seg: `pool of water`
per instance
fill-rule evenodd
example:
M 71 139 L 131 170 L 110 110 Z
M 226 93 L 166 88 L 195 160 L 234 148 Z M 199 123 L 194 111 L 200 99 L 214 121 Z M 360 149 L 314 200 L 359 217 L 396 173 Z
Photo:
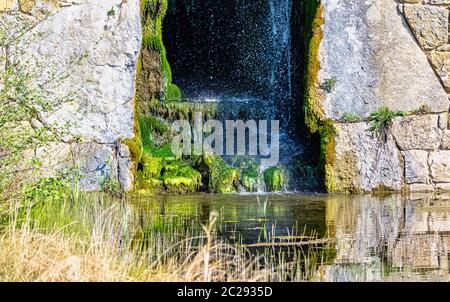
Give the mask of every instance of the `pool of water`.
M 317 239 L 327 239 L 326 247 L 321 250 L 326 253 L 317 269 L 317 279 L 323 281 L 450 281 L 450 194 L 418 194 L 402 196 L 375 197 L 371 196 L 319 195 L 273 194 L 269 195 L 211 195 L 136 197 L 131 203 L 141 222 L 146 215 L 158 215 L 162 222 L 172 223 L 175 217 L 187 226 L 207 224 L 213 212 L 218 217 L 217 228 L 218 237 L 229 242 L 252 246 L 256 243 L 275 242 L 294 242 Z M 305 249 L 305 246 L 295 244 L 289 248 Z

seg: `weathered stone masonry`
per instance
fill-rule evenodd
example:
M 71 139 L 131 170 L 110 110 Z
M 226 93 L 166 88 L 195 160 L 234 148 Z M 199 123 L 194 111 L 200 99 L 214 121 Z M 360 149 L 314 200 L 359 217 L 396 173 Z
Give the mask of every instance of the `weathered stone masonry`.
M 68 92 L 75 96 L 75 101 L 62 104 L 56 111 L 46 117 L 47 122 L 57 124 L 75 120 L 70 136 L 65 141 L 49 146 L 48 154 L 41 150 L 45 165 L 53 171 L 69 164 L 75 164 L 79 166 L 84 176 L 81 182 L 82 187 L 88 190 L 98 190 L 101 177 L 107 175 L 118 178 L 124 190 L 132 189 L 133 179 L 131 154 L 127 146 L 121 142 L 133 137 L 134 103 L 136 68 L 142 38 L 139 0 L 3 0 L 0 9 L 8 11 L 0 16 L 9 22 L 21 22 L 25 20 L 37 24 L 27 36 L 38 34 L 39 38 L 26 46 L 26 53 L 20 55 L 24 62 L 29 61 L 42 75 L 42 81 L 55 71 L 71 69 L 66 78 L 52 87 L 46 87 L 49 96 L 61 100 Z M 72 66 L 73 58 L 83 58 L 78 63 Z M 15 54 L 15 49 L 11 49 L 11 55 Z
M 450 190 L 450 129 L 449 125 L 450 61 L 449 22 L 450 0 L 322 0 L 323 35 L 318 56 L 320 62 L 319 83 L 332 78 L 336 80 L 332 91 L 320 91 L 317 111 L 321 120 L 332 120 L 336 131 L 332 146 L 326 173 L 327 189 L 339 192 L 362 192 L 383 189 L 421 191 Z M 27 56 L 46 70 L 68 67 L 70 58 L 88 53 L 87 59 L 73 69 L 68 77 L 56 87 L 52 87 L 52 93 L 56 98 L 71 90 L 77 97 L 77 102 L 62 106 L 53 114 L 47 117 L 49 122 L 57 123 L 69 120 L 79 121 L 72 134 L 80 137 L 81 141 L 70 140 L 51 146 L 51 157 L 47 157 L 49 166 L 57 168 L 65 164 L 68 158 L 80 165 L 85 177 L 82 184 L 87 189 L 98 189 L 99 174 L 108 173 L 118 176 L 124 189 L 131 189 L 133 182 L 133 168 L 130 151 L 123 141 L 134 137 L 134 103 L 136 69 L 142 37 L 139 0 L 0 0 L 0 11 L 9 10 L 2 17 L 23 18 L 40 20 L 43 8 L 51 14 L 33 30 L 45 33 L 40 41 L 27 50 Z M 341 119 L 346 114 L 351 113 L 365 118 L 383 106 L 406 112 L 417 112 L 404 117 L 395 119 L 387 132 L 381 135 L 369 131 L 370 122 L 347 123 Z M 108 14 L 113 7 L 115 14 Z
M 332 76 L 336 78 L 336 84 L 332 92 L 325 96 L 323 102 L 325 117 L 334 119 L 337 132 L 335 146 L 336 157 L 327 174 L 329 187 L 338 192 L 360 192 L 377 190 L 446 191 L 450 189 L 450 127 L 448 117 L 449 107 L 450 73 L 449 15 L 450 1 L 446 0 L 375 0 L 371 1 L 323 0 L 325 24 L 323 28 L 324 35 L 320 52 L 321 67 L 320 80 L 324 81 Z M 382 106 L 387 106 L 392 110 L 398 110 L 409 113 L 406 117 L 396 118 L 384 136 L 369 131 L 369 122 L 351 123 L 342 122 L 343 115 L 347 113 L 357 114 L 365 118 Z

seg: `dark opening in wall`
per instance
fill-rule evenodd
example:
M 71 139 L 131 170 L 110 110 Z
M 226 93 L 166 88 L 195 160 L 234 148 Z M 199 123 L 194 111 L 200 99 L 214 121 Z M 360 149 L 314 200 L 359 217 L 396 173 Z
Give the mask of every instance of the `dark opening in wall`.
M 169 0 L 169 8 L 163 26 L 163 38 L 173 75 L 173 82 L 182 88 L 185 99 L 194 100 L 218 99 L 220 103 L 219 108 L 219 116 L 223 119 L 280 119 L 280 161 L 288 167 L 290 176 L 289 189 L 322 190 L 323 174 L 319 163 L 320 151 L 320 138 L 316 135 L 311 135 L 305 125 L 304 98 L 306 87 L 306 74 L 311 26 L 318 4 L 317 0 L 302 1 L 288 0 L 229 0 L 220 2 L 215 0 L 195 0 L 189 1 Z

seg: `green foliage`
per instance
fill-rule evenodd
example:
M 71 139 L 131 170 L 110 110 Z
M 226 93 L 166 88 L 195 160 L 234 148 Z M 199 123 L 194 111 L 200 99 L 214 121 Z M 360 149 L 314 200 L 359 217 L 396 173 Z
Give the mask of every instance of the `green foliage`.
M 106 169 L 101 171 L 100 180 L 99 178 L 100 191 L 102 192 L 111 194 L 116 195 L 120 195 L 122 191 L 121 186 L 118 180 L 117 176 L 112 173 L 113 167 L 111 160 L 107 160 L 109 161 L 106 164 Z
M 100 182 L 99 180 L 100 187 L 100 191 L 103 192 L 115 195 L 120 195 L 122 191 L 121 186 L 118 180 L 115 176 L 110 173 L 106 173 L 100 177 Z
M 337 82 L 337 78 L 335 76 L 331 76 L 330 78 L 325 79 L 323 83 L 321 84 L 321 88 L 328 93 L 331 93 L 334 89 L 335 86 Z
M 405 113 L 404 113 L 400 111 L 392 111 L 386 106 L 382 106 L 378 111 L 374 112 L 369 116 L 369 120 L 371 124 L 370 131 L 376 131 L 386 129 L 388 128 L 392 121 L 395 117 L 400 117 L 405 116 Z
M 342 116 L 341 120 L 344 122 L 353 123 L 360 122 L 364 119 L 359 115 L 354 113 L 348 112 Z
M 24 188 L 24 195 L 26 199 L 30 200 L 34 200 L 39 198 L 39 200 L 44 200 L 49 198 L 54 199 L 60 199 L 66 196 L 65 192 L 69 187 L 68 183 L 66 182 L 64 178 L 58 177 L 43 177 L 32 183 L 26 184 Z
M 117 14 L 116 13 L 114 6 L 112 6 L 107 12 L 107 16 L 109 17 L 113 17 Z
M 182 92 L 180 88 L 176 85 L 174 84 L 170 84 L 168 87 L 168 88 L 165 95 L 165 100 L 168 101 L 180 101 L 182 98 Z
M 72 101 L 72 96 L 70 91 L 64 96 L 56 97 L 48 93 L 46 85 L 58 85 L 67 75 L 70 69 L 64 70 L 47 70 L 48 80 L 44 83 L 38 83 L 38 79 L 41 79 L 43 71 L 41 67 L 31 63 L 21 56 L 29 45 L 42 38 L 42 33 L 30 34 L 25 41 L 22 36 L 36 26 L 41 21 L 32 19 L 22 22 L 18 27 L 16 23 L 8 23 L 8 19 L 1 19 L 0 24 L 0 44 L 3 49 L 14 49 L 15 56 L 9 56 L 7 52 L 0 57 L 0 113 L 0 204 L 6 200 L 20 200 L 24 198 L 32 198 L 41 194 L 45 197 L 51 195 L 62 186 L 61 179 L 54 177 L 42 179 L 40 171 L 44 168 L 43 159 L 48 156 L 48 149 L 50 145 L 63 141 L 74 123 L 47 123 L 45 116 L 52 113 L 59 106 Z M 85 55 L 71 59 L 69 63 L 71 67 L 77 64 L 84 59 Z M 71 138 L 76 141 L 76 137 Z

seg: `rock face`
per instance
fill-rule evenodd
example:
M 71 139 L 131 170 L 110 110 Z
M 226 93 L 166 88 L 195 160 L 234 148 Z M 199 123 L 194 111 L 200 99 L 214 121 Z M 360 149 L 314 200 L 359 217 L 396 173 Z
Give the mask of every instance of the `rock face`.
M 449 125 L 448 121 L 449 103 L 448 99 L 450 68 L 450 47 L 448 41 L 450 1 L 385 0 L 352 1 L 348 0 L 322 0 L 324 22 L 323 37 L 319 51 L 321 68 L 318 79 L 322 84 L 333 78 L 334 87 L 323 92 L 322 106 L 325 118 L 333 119 L 337 134 L 335 144 L 335 158 L 327 172 L 328 187 L 335 191 L 371 191 L 378 188 L 397 190 L 425 191 L 444 190 L 450 187 Z M 388 123 L 381 136 L 370 130 L 369 114 L 378 110 L 383 105 L 394 111 L 402 111 L 408 115 Z M 363 121 L 358 123 L 345 123 L 342 118 L 348 114 L 360 116 Z
M 335 163 L 333 176 L 334 190 L 339 191 L 349 191 L 355 193 L 374 190 L 383 187 L 400 190 L 404 182 L 403 167 L 403 159 L 400 152 L 396 147 L 396 143 L 392 134 L 378 136 L 369 131 L 369 125 L 365 123 L 355 123 L 351 124 L 337 124 L 336 146 L 335 150 L 337 159 Z
M 450 0 L 368 0 L 364 1 L 344 0 L 321 0 L 321 5 L 324 21 L 322 28 L 323 36 L 318 53 L 320 68 L 318 76 L 321 88 L 318 112 L 320 121 L 331 120 L 336 132 L 334 139 L 326 138 L 333 150 L 327 149 L 326 178 L 330 190 L 342 192 L 362 192 L 380 189 L 423 191 L 450 189 L 450 128 L 449 119 L 450 67 L 449 20 Z M 67 136 L 60 142 L 51 147 L 50 166 L 57 168 L 70 162 L 79 165 L 84 175 L 82 185 L 87 189 L 98 189 L 100 180 L 106 175 L 118 178 L 124 189 L 132 189 L 133 180 L 131 152 L 122 141 L 134 138 L 134 96 L 137 85 L 143 93 L 143 98 L 150 100 L 163 92 L 164 86 L 160 55 L 150 52 L 142 54 L 143 67 L 136 82 L 136 72 L 142 37 L 139 0 L 5 0 L 0 2 L 1 18 L 19 24 L 25 21 L 33 24 L 31 32 L 22 37 L 26 49 L 8 48 L 9 55 L 21 57 L 23 63 L 38 70 L 40 84 L 44 85 L 49 99 L 74 100 L 61 103 L 52 113 L 45 116 L 46 122 L 61 126 L 74 121 Z M 391 121 L 380 131 L 372 131 L 368 117 L 383 106 L 409 114 Z M 361 123 L 344 123 L 343 116 L 361 116 Z M 60 81 L 51 83 L 57 71 L 64 71 Z M 1 56 L 7 52 L 0 49 Z
M 40 74 L 39 81 L 45 83 L 50 80 L 55 73 L 64 72 L 64 76 L 55 83 L 46 86 L 48 98 L 67 100 L 73 96 L 73 101 L 64 102 L 54 111 L 45 117 L 46 121 L 55 125 L 63 125 L 71 121 L 70 132 L 66 138 L 58 147 L 59 153 L 57 157 L 65 158 L 79 165 L 84 176 L 82 184 L 85 189 L 94 190 L 99 188 L 99 181 L 105 176 L 117 177 L 125 191 L 132 188 L 133 178 L 130 152 L 127 146 L 120 142 L 134 136 L 134 102 L 136 67 L 141 44 L 140 2 L 136 0 L 81 0 L 65 1 L 49 0 L 24 1 L 8 1 L 4 8 L 11 11 L 1 15 L 2 18 L 9 18 L 9 22 L 22 22 L 25 18 L 35 26 L 24 38 L 21 45 L 26 45 L 25 53 L 19 54 L 24 61 L 29 62 Z M 13 56 L 21 51 L 19 46 L 11 51 Z
M 428 62 L 426 54 L 422 51 L 409 30 L 408 25 L 394 0 L 349 1 L 323 0 L 325 23 L 323 27 L 324 35 L 320 50 L 321 62 L 320 82 L 324 82 L 330 78 L 335 78 L 336 83 L 332 92 L 327 94 L 324 104 L 327 116 L 337 119 L 350 112 L 365 116 L 385 105 L 394 110 L 410 111 L 418 108 L 425 104 L 434 112 L 448 111 L 447 95 Z M 445 43 L 447 39 L 447 27 L 445 27 Z

